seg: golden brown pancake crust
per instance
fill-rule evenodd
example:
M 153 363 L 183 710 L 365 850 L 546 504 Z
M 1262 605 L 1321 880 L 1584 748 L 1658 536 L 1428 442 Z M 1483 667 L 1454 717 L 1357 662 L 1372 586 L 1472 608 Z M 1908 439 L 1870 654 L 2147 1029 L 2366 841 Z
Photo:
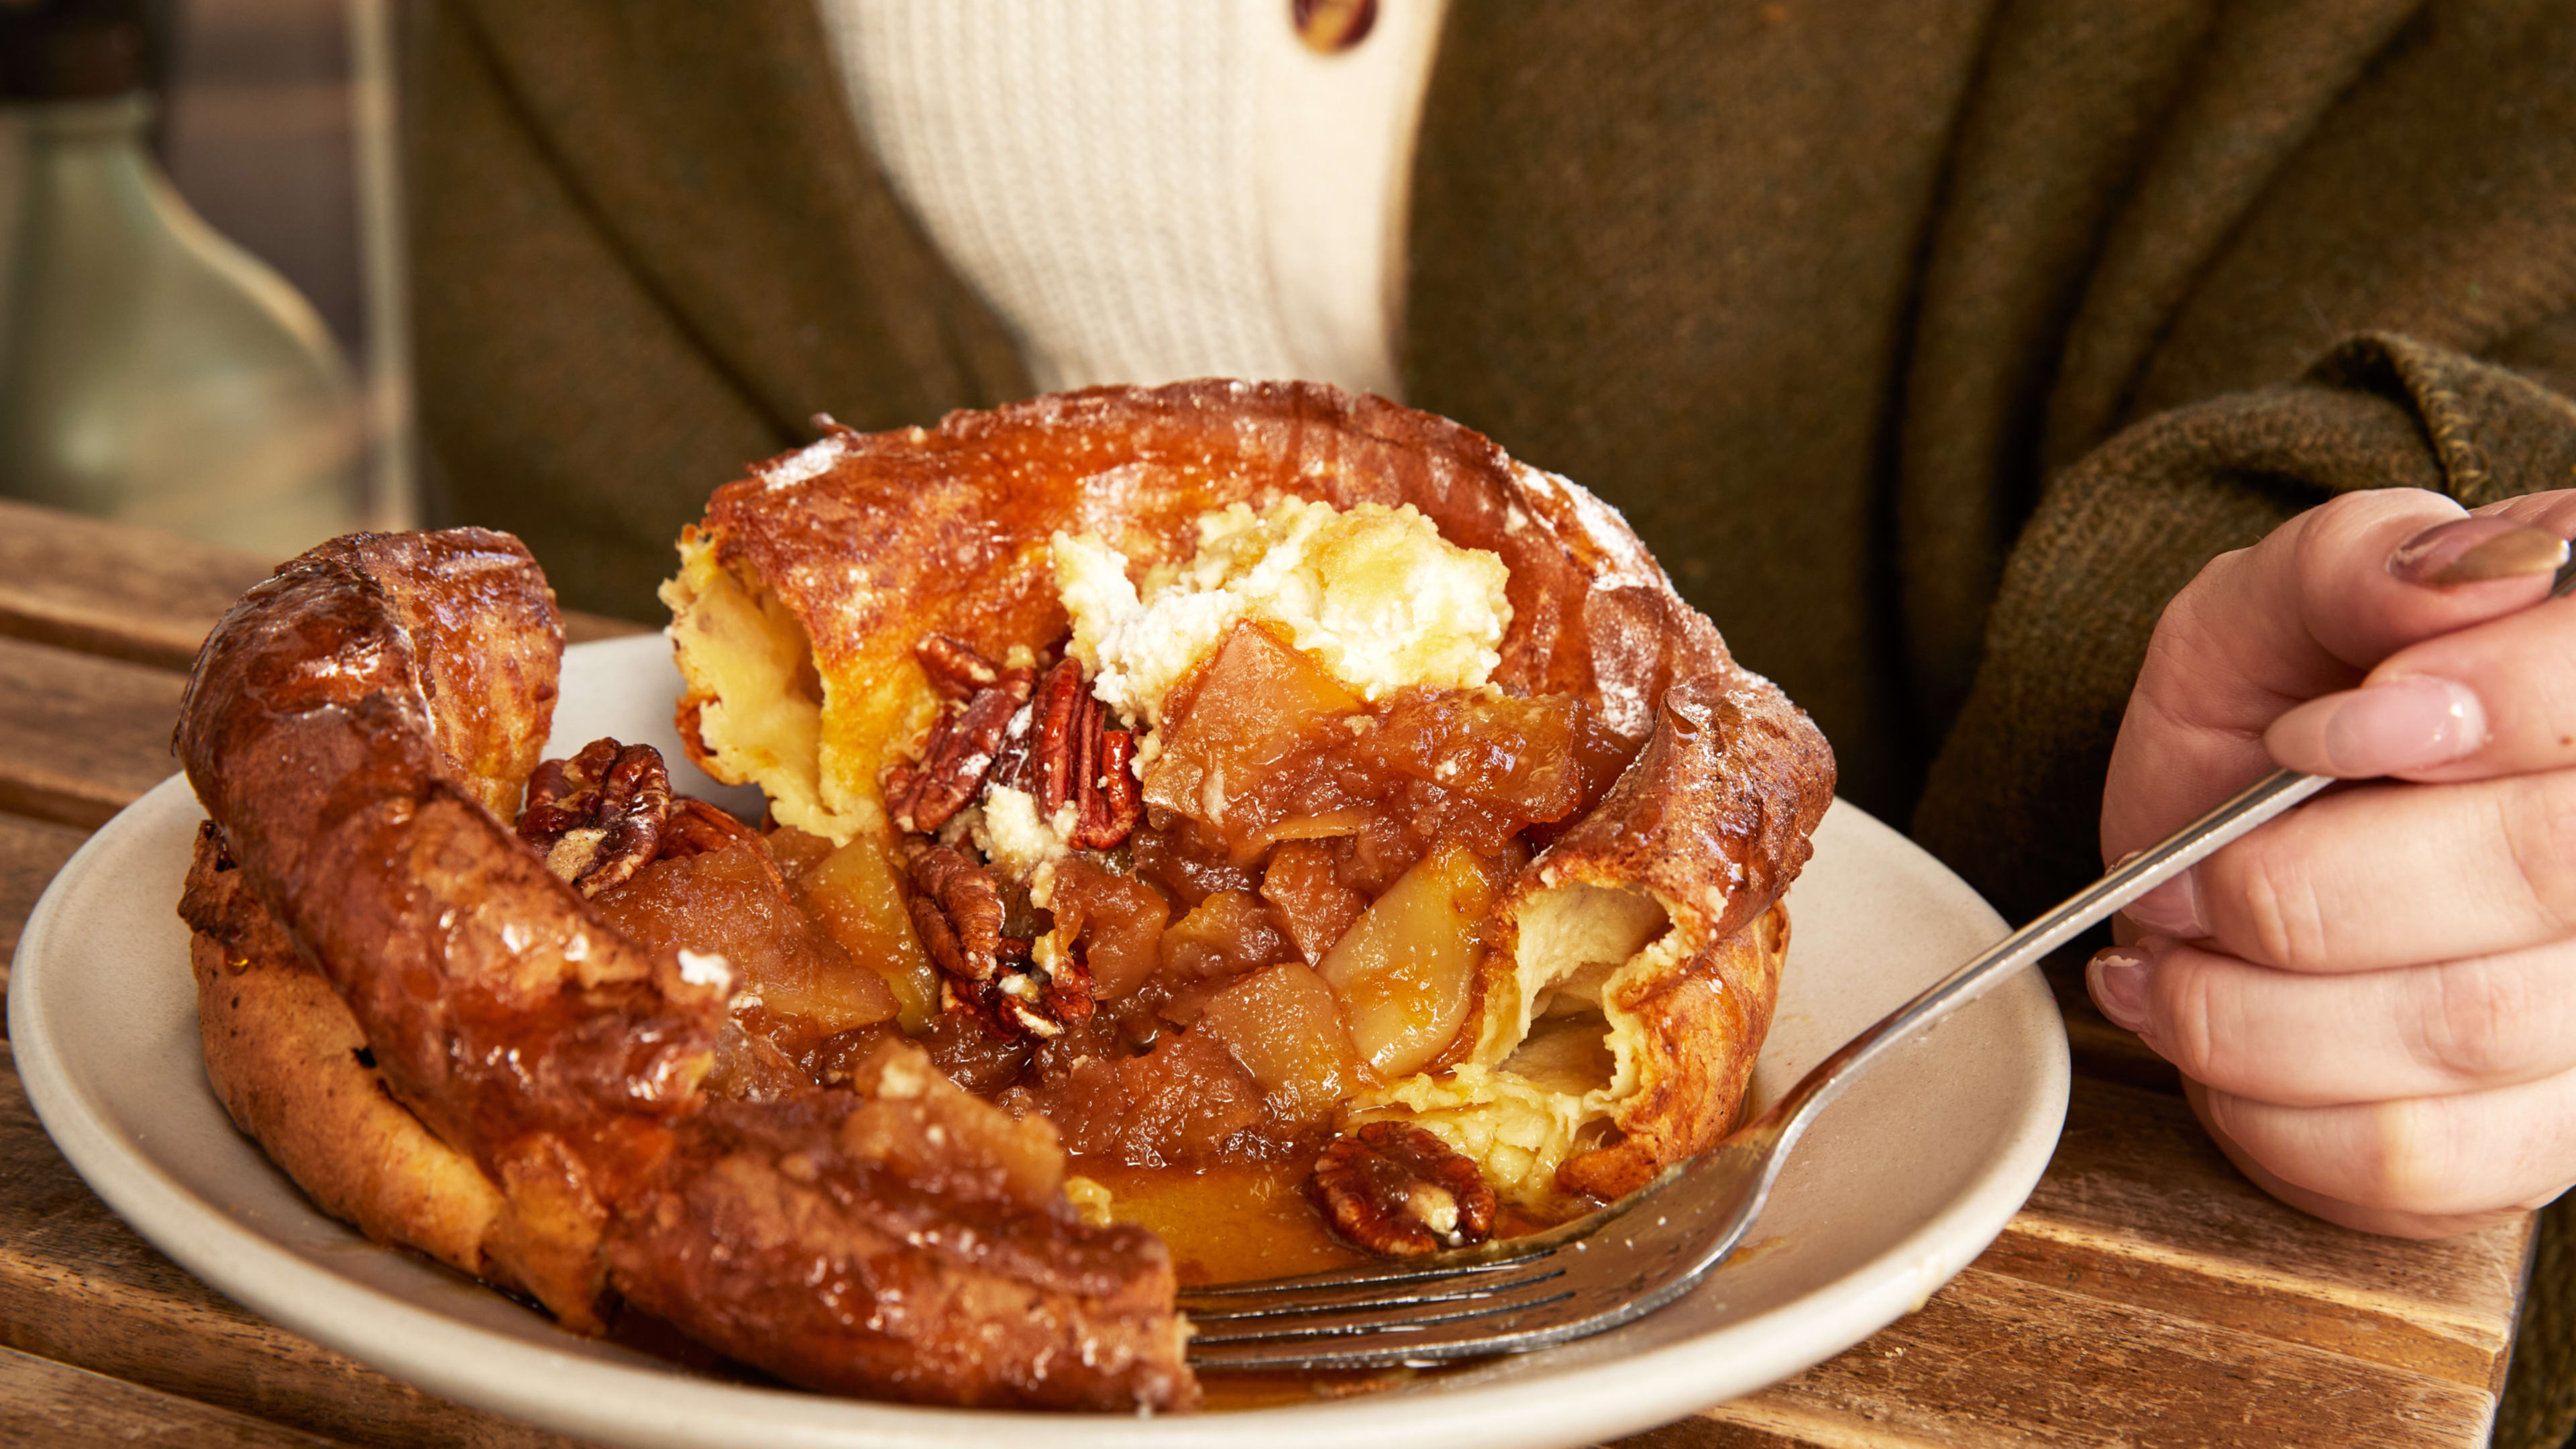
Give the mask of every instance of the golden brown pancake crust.
M 525 1281 L 511 1262 L 505 1199 L 473 1163 L 440 1140 L 386 1091 L 355 1020 L 318 970 L 297 957 L 282 925 L 246 891 L 209 823 L 201 826 L 180 912 L 192 927 L 191 964 L 197 984 L 206 1075 L 231 1116 L 322 1208 L 382 1243 L 410 1246 L 458 1269 L 516 1289 Z
M 1413 503 L 1451 543 L 1496 552 L 1510 571 L 1508 598 L 1515 616 L 1494 681 L 1517 693 L 1581 692 L 1605 704 L 1613 728 L 1642 735 L 1654 700 L 1677 677 L 1733 668 L 1714 626 L 1679 600 L 1640 542 L 1609 507 L 1562 480 L 1515 463 L 1481 434 L 1428 414 L 1316 384 L 1206 382 L 1147 389 L 1097 388 L 944 419 L 938 428 L 862 434 L 840 429 L 814 448 L 773 460 L 713 495 L 703 527 L 724 563 L 749 569 L 780 593 L 806 628 L 823 673 L 853 680 L 912 666 L 912 646 L 938 631 L 991 655 L 1066 632 L 1046 545 L 1053 531 L 1095 532 L 1143 565 L 1178 561 L 1195 546 L 1194 519 L 1228 504 L 1294 496 L 1336 505 Z
M 1571 882 L 1649 894 L 1674 932 L 1653 966 L 1622 983 L 1627 1005 L 1646 1032 L 1637 1091 L 1619 1105 L 1610 1137 L 1565 1162 L 1565 1188 L 1610 1197 L 1712 1142 L 1733 1121 L 1775 1001 L 1787 926 L 1773 908 L 1810 854 L 1808 839 L 1833 795 L 1833 756 L 1815 726 L 1768 681 L 1737 666 L 1711 622 L 1688 606 L 1616 512 L 1570 482 L 1520 464 L 1471 429 L 1381 400 L 1315 384 L 1210 382 L 1094 389 L 944 419 L 937 428 L 832 435 L 718 490 L 697 533 L 732 576 L 775 597 L 806 632 L 823 686 L 821 773 L 848 797 L 876 803 L 878 765 L 918 727 L 925 689 L 912 650 L 934 632 L 997 657 L 1065 634 L 1047 541 L 1055 531 L 1096 533 L 1142 567 L 1182 561 L 1195 546 L 1194 520 L 1211 509 L 1290 496 L 1337 505 L 1412 504 L 1452 543 L 1496 552 L 1508 567 L 1511 616 L 1494 681 L 1514 693 L 1577 693 L 1642 751 L 1610 796 L 1524 872 L 1501 906 L 1479 1011 L 1521 1011 L 1526 993 L 1514 975 L 1520 917 L 1534 899 Z M 695 692 L 681 703 L 682 737 L 712 698 Z M 1518 1039 L 1518 1019 L 1486 1044 L 1494 1061 Z
M 339 539 L 292 561 L 228 612 L 196 661 L 175 744 L 212 821 L 183 905 L 195 942 L 210 1074 L 231 1111 L 321 1203 L 375 1233 L 532 1292 L 569 1327 L 597 1331 L 601 1291 L 613 1285 L 745 1360 L 815 1385 L 938 1402 L 1116 1409 L 1187 1407 L 1193 1400 L 1167 1253 L 1143 1230 L 1084 1228 L 1057 1191 L 862 1161 L 888 1191 L 907 1185 L 911 1232 L 888 1237 L 867 1214 L 700 1212 L 710 1181 L 774 1203 L 806 1202 L 814 1163 L 857 1152 L 836 1117 L 915 1123 L 929 1107 L 819 1092 L 821 1101 L 711 1107 L 700 1092 L 727 995 L 618 935 L 505 825 L 547 733 L 562 638 L 549 591 L 517 540 L 477 530 Z M 863 1260 L 913 1289 L 891 1312 L 821 1294 L 799 1265 Z M 987 1103 L 941 1100 L 958 1128 L 1008 1123 Z M 765 1263 L 762 1274 L 686 1274 L 668 1265 L 692 1260 Z M 746 1133 L 777 1148 L 766 1156 L 725 1150 Z M 1022 1155 L 1061 1167 L 1051 1136 Z

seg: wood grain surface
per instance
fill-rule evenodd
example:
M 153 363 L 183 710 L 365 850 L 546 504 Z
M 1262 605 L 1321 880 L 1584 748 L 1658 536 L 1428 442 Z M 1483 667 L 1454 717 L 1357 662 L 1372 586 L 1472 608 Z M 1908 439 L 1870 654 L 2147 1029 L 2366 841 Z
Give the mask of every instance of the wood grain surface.
M 0 499 L 0 633 L 167 669 L 185 670 L 208 629 L 241 593 L 269 573 L 272 562 L 239 552 Z
M 1674 1443 L 1939 1444 L 2025 1443 L 2096 1446 L 2191 1443 L 2257 1446 L 2476 1443 L 2485 1433 L 2492 1397 L 2482 1389 L 2374 1365 L 2265 1334 L 2227 1329 L 2081 1292 L 2046 1288 L 1974 1265 L 1912 1316 L 1796 1379 L 1704 1416 L 1722 1432 Z M 1768 1438 L 1738 1439 L 1726 1431 L 1741 1427 Z
M 0 735 L 14 742 L 45 741 L 42 750 L 11 749 L 6 769 L 0 769 L 0 810 L 86 829 L 94 828 L 177 768 L 170 752 L 170 737 L 184 680 L 178 673 L 0 636 Z
M 205 635 L 242 592 L 271 573 L 276 561 L 171 535 L 116 525 L 0 499 L 0 633 L 109 658 L 185 672 Z M 567 610 L 566 635 L 574 642 L 632 634 L 647 625 Z
M 323 1449 L 334 1441 L 74 1368 L 37 1356 L 0 1348 L 0 1444 L 56 1446 L 60 1449 L 84 1449 L 88 1446 L 168 1445 L 175 1449 Z
M 2343 1231 L 2283 1208 L 2235 1174 L 2190 1118 L 2170 1068 L 2092 1010 L 2074 973 L 2049 973 L 2068 1022 L 2077 1075 L 2065 1136 L 2035 1196 L 1973 1267 L 1906 1318 L 1836 1358 L 1763 1392 L 1623 1442 L 1632 1449 L 1860 1449 L 1999 1444 L 2147 1449 L 2278 1444 L 2473 1446 L 2486 1441 L 2533 1235 L 2530 1219 L 2444 1243 L 2402 1243 Z M 414 1445 L 530 1449 L 573 1441 L 420 1392 L 245 1312 L 168 1261 L 123 1225 L 70 1170 L 32 1115 L 11 1064 L 0 1019 L 0 1444 Z M 0 953 L 11 947 L 42 884 L 98 822 L 172 770 L 166 745 L 185 666 L 205 630 L 266 564 L 236 554 L 0 503 L 0 720 L 14 746 L 0 753 Z M 567 633 L 604 638 L 639 626 L 575 617 Z
M 13 954 L 23 922 L 51 877 L 87 836 L 84 829 L 0 813 L 0 992 L 5 992 L 9 957 Z

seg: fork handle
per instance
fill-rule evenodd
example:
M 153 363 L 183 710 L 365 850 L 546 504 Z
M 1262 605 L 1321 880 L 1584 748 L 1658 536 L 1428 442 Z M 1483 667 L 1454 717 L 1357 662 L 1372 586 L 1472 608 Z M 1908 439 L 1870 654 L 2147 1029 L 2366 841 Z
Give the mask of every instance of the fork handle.
M 1853 1076 L 1912 1032 L 1942 1019 L 2169 878 L 2331 785 L 2337 780 L 2279 768 L 2157 844 L 2124 860 L 2095 883 L 2023 926 L 1851 1039 L 1811 1070 L 1759 1119 L 1739 1131 L 1737 1137 L 1772 1136 L 1784 1149 Z M 2562 556 L 2548 599 L 2576 594 L 2576 557 Z
M 1874 1060 L 1914 1032 L 1944 1018 L 2171 877 L 2336 782 L 2334 778 L 2278 769 L 2154 846 L 2127 859 L 2097 881 L 2009 935 L 1852 1038 L 1818 1064 L 1747 1130 L 1794 1138 L 1814 1115 Z

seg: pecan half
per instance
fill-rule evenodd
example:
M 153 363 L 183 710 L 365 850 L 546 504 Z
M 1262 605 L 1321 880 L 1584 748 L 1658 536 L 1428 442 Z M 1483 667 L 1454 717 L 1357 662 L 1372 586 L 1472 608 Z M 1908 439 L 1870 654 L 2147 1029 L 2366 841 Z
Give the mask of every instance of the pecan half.
M 1084 688 L 1079 660 L 1069 657 L 1058 662 L 1037 685 L 1025 760 L 1018 783 L 1036 798 L 1041 815 L 1051 817 L 1074 795 L 1087 733 L 1082 728 L 1089 713 L 1090 695 Z
M 1498 1201 L 1474 1162 L 1422 1128 L 1398 1121 L 1377 1121 L 1331 1142 L 1319 1157 L 1306 1185 L 1309 1194 L 1334 1232 L 1359 1247 L 1388 1257 L 1412 1257 L 1483 1242 L 1491 1236 Z
M 670 858 L 714 852 L 746 839 L 760 839 L 758 830 L 721 808 L 695 797 L 675 796 L 670 799 L 656 858 Z
M 1043 966 L 1026 959 L 1010 961 L 988 982 L 942 979 L 942 1001 L 944 1010 L 971 1012 L 1002 1036 L 1031 1036 L 1049 1040 L 1089 1020 L 1094 1012 L 1091 975 L 1079 961 L 1066 956 Z
M 919 650 L 935 685 L 945 692 L 971 682 L 978 668 L 992 678 L 935 723 L 917 759 L 899 761 L 889 768 L 882 783 L 889 815 L 901 831 L 933 833 L 980 794 L 1021 707 L 1029 698 L 1034 672 L 1026 668 L 996 669 L 952 641 L 934 635 L 934 640 L 970 662 L 958 665 L 945 653 L 938 656 L 947 662 L 932 666 L 928 645 Z
M 1136 737 L 1128 730 L 1102 729 L 1097 732 L 1098 748 L 1096 760 L 1086 773 L 1086 787 L 1079 796 L 1078 820 L 1070 842 L 1078 847 L 1109 850 L 1123 842 L 1141 820 L 1141 789 L 1133 764 Z
M 950 847 L 925 843 L 913 851 L 907 864 L 907 908 L 926 951 L 948 977 L 978 983 L 990 982 L 997 972 L 1003 950 L 1005 909 L 996 884 L 987 872 Z
M 916 657 L 935 689 L 948 698 L 965 701 L 981 690 L 995 686 L 1000 676 L 1000 669 L 969 646 L 949 636 L 934 634 L 915 647 Z
M 1132 765 L 1135 742 L 1132 732 L 1107 728 L 1107 706 L 1089 691 L 1079 661 L 1069 657 L 1059 662 L 1037 687 L 1023 762 L 1016 747 L 1007 747 L 1016 762 L 1011 773 L 995 777 L 1030 791 L 1043 815 L 1051 819 L 1069 802 L 1076 806 L 1076 820 L 1068 842 L 1079 848 L 1109 850 L 1123 842 L 1141 818 L 1141 792 Z
M 1049 950 L 1033 960 L 1031 941 L 1004 933 L 1006 908 L 994 878 L 954 848 L 924 842 L 914 848 L 906 867 L 907 909 L 926 950 L 941 970 L 942 1010 L 974 1014 L 1000 1035 L 1051 1038 L 1090 1018 L 1094 1009 L 1091 974 L 1076 955 Z
M 587 898 L 623 882 L 656 857 L 671 798 L 667 770 L 659 752 L 649 745 L 623 745 L 611 737 L 592 742 L 568 760 L 543 761 L 530 779 L 527 802 L 515 830 L 543 856 L 549 869 Z

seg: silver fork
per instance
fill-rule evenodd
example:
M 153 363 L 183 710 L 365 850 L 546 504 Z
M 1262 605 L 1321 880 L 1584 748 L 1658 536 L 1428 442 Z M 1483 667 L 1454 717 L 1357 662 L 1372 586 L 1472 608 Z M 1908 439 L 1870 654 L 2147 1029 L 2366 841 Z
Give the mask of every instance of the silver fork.
M 1792 1148 L 1825 1105 L 1898 1042 L 1951 1013 L 2177 873 L 2337 781 L 2278 769 L 2015 932 L 1866 1029 L 1825 1058 L 1766 1112 L 1696 1159 L 1678 1164 L 1617 1204 L 1545 1233 L 1418 1260 L 1197 1289 L 1179 1295 L 1197 1330 L 1188 1357 L 1201 1369 L 1307 1370 L 1417 1364 L 1535 1349 L 1606 1331 L 1658 1309 L 1683 1294 L 1728 1257 L 1757 1217 Z M 2549 598 L 2576 593 L 2576 561 L 2563 552 Z
M 1611 1329 L 1655 1310 L 1689 1290 L 1732 1252 L 1758 1215 L 1792 1148 L 1825 1105 L 1898 1042 L 1950 1014 L 2168 878 L 2333 783 L 2334 779 L 2278 770 L 1989 948 L 1831 1053 L 1758 1118 L 1695 1160 L 1676 1165 L 1619 1203 L 1548 1232 L 1423 1259 L 1185 1291 L 1179 1301 L 1197 1329 L 1187 1353 L 1199 1369 L 1309 1370 L 1416 1364 L 1540 1348 Z

